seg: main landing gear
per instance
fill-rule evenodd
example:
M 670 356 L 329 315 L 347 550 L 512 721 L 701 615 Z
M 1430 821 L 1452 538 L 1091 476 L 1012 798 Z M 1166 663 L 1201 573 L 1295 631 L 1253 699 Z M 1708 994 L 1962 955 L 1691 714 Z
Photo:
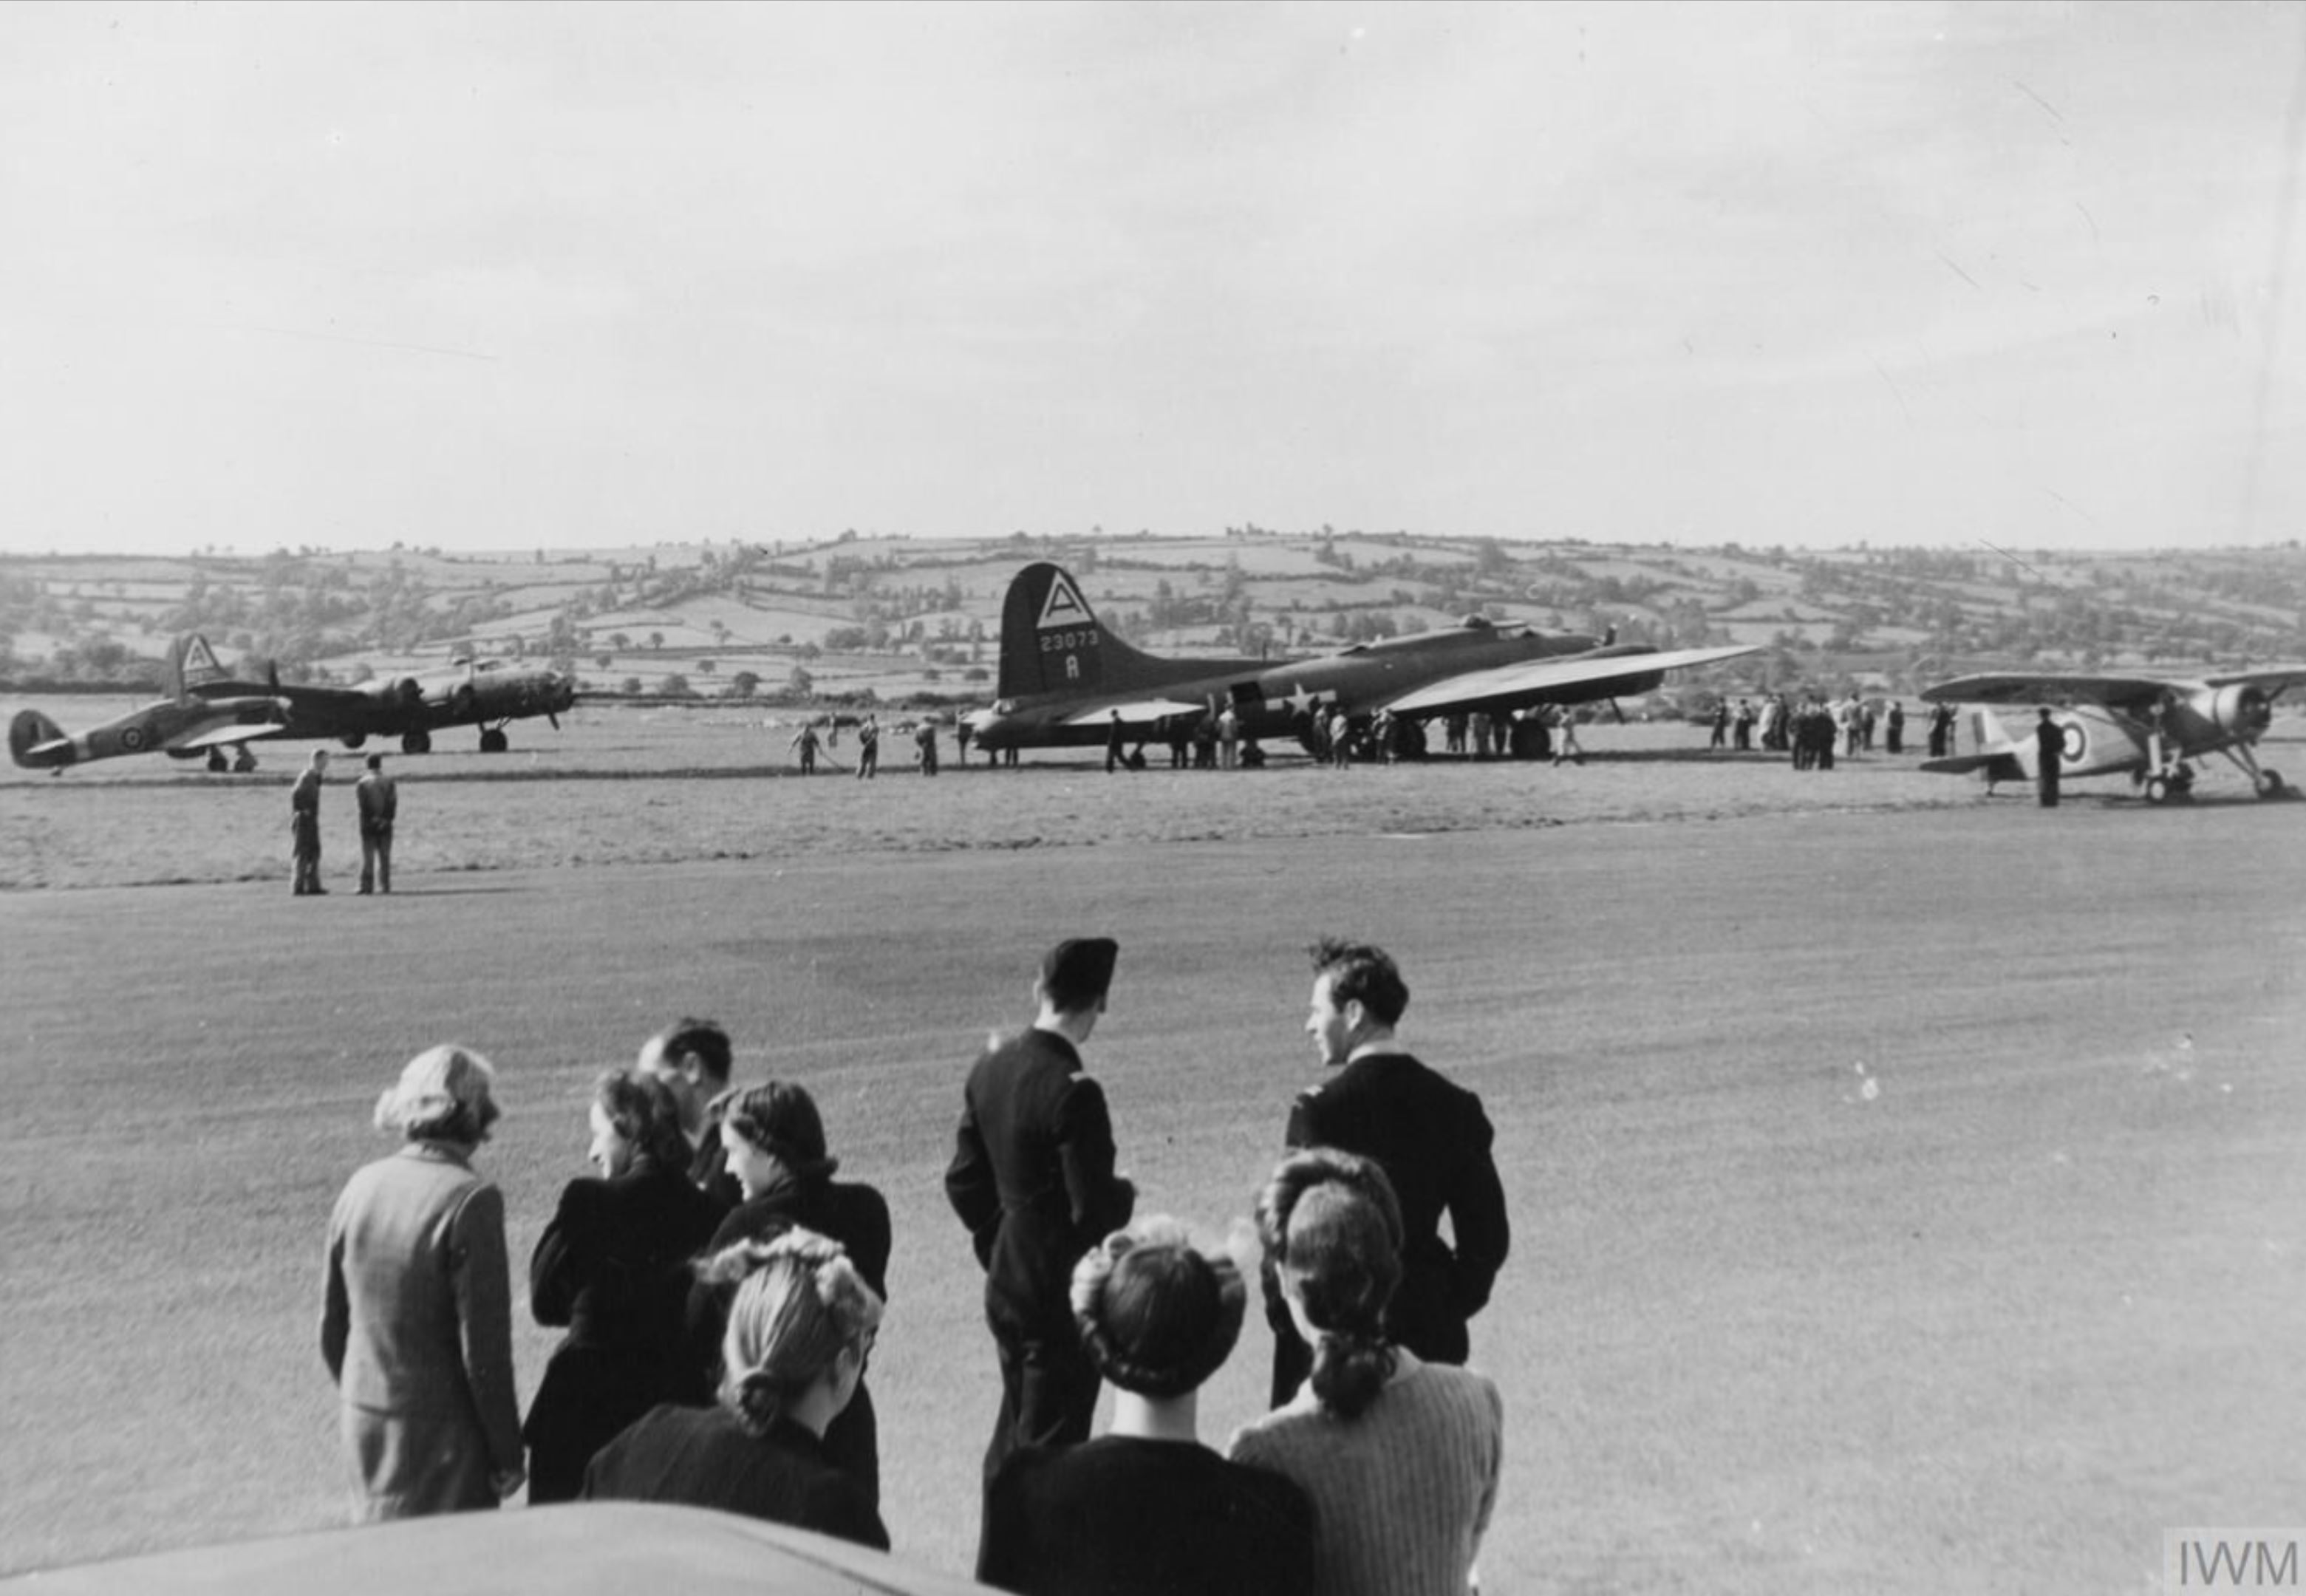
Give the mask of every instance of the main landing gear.
M 232 758 L 228 764 L 224 748 L 220 746 L 209 748 L 205 769 L 213 773 L 222 773 L 227 771 L 237 773 L 248 773 L 259 768 L 256 759 L 244 744 L 235 746 Z

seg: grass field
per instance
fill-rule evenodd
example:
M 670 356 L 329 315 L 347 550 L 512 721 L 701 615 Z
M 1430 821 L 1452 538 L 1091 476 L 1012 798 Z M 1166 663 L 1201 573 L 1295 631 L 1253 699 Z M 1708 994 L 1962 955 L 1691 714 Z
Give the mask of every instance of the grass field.
M 2151 1591 L 2166 1525 L 2293 1523 L 2306 1482 L 2299 1448 L 2306 1193 L 2306 806 L 2256 803 L 2227 779 L 2192 806 L 2152 811 L 2095 787 L 2054 815 L 1876 758 L 1823 775 L 1689 755 L 1695 728 L 1604 728 L 1589 764 L 1106 778 L 1091 761 L 874 782 L 770 781 L 788 734 L 725 718 L 585 713 L 560 733 L 517 727 L 514 755 L 406 760 L 400 891 L 389 901 L 348 895 L 349 794 L 329 794 L 329 902 L 286 894 L 285 748 L 255 776 L 218 781 L 156 761 L 0 780 L 4 883 L 0 899 L 7 1152 L 0 1228 L 0 1569 L 313 1526 L 340 1515 L 332 1402 L 313 1338 L 320 1230 L 342 1180 L 387 1145 L 367 1127 L 374 1096 L 418 1046 L 454 1037 L 498 1061 L 510 1112 L 482 1165 L 506 1188 L 519 1259 L 582 1159 L 588 1082 L 677 1012 L 715 1014 L 739 1040 L 740 1076 L 792 1075 L 816 1091 L 846 1173 L 882 1186 L 897 1218 L 891 1315 L 875 1357 L 890 1522 L 901 1555 L 965 1573 L 973 1549 L 976 1464 L 996 1390 L 973 1261 L 939 1189 L 962 1071 L 984 1030 L 1025 1019 L 1032 962 L 1057 935 L 1108 930 L 1124 944 L 1113 1010 L 1089 1051 L 1145 1203 L 1215 1226 L 1244 1211 L 1275 1152 L 1289 1095 L 1312 1081 L 1302 945 L 1324 929 L 1371 935 L 1404 960 L 1412 1043 L 1488 1101 L 1516 1220 L 1516 1250 L 1474 1345 L 1508 1401 L 1508 1469 L 1484 1588 L 1505 1592 Z M 1255 1413 L 1268 1348 L 1255 1327 L 1204 1399 L 1203 1432 L 1217 1440 Z M 532 1390 L 551 1339 L 528 1326 L 516 1349 Z

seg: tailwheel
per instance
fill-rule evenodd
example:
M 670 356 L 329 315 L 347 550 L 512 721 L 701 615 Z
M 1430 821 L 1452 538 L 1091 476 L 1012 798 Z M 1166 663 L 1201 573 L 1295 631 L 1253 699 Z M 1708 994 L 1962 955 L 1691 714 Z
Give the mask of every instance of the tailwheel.
M 2281 796 L 2285 789 L 2279 772 L 2271 768 L 2261 768 L 2254 775 L 2254 784 L 2257 794 L 2260 798 L 2272 798 Z
M 500 754 L 508 751 L 508 738 L 506 732 L 500 728 L 493 729 L 484 729 L 480 732 L 479 750 L 485 754 Z

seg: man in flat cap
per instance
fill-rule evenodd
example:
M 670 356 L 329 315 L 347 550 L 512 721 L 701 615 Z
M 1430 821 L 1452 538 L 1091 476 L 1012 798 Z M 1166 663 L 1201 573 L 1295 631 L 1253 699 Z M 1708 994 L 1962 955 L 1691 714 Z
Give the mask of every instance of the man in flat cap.
M 986 1310 L 1000 1361 L 1004 1396 L 984 1466 L 988 1483 L 1010 1453 L 1020 1447 L 1080 1443 L 1088 1439 L 1100 1380 L 1082 1345 L 1069 1299 L 1072 1273 L 1080 1256 L 1132 1217 L 1136 1191 L 1115 1169 L 1115 1149 L 1106 1098 L 1097 1082 L 1083 1075 L 1080 1052 L 1105 1010 L 1118 945 L 1108 938 L 1063 941 L 1046 956 L 1034 988 L 1038 1015 L 1029 1030 L 996 1037 L 971 1070 L 945 1187 L 950 1203 L 969 1231 L 986 1275 Z

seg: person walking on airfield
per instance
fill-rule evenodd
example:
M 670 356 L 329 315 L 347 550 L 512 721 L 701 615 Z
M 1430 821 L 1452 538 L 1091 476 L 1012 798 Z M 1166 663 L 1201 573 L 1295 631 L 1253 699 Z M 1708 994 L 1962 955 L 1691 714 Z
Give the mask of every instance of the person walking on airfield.
M 1125 762 L 1124 755 L 1125 729 L 1119 709 L 1115 709 L 1110 713 L 1106 748 L 1105 769 L 1106 773 L 1112 773 Z
M 805 722 L 790 744 L 790 750 L 798 754 L 801 775 L 815 774 L 819 736 L 814 722 Z
M 914 734 L 917 746 L 917 760 L 923 776 L 933 777 L 938 773 L 939 763 L 935 724 L 933 720 L 925 717 L 918 724 Z
M 858 728 L 858 741 L 859 747 L 856 774 L 858 780 L 872 779 L 877 772 L 879 730 L 875 717 L 868 713 Z
M 415 1056 L 377 1104 L 375 1123 L 405 1138 L 399 1152 L 357 1171 L 338 1198 L 329 1227 L 320 1336 L 323 1360 L 340 1393 L 342 1440 L 353 1481 L 354 1520 L 362 1523 L 497 1506 L 525 1481 L 511 1344 L 511 1304 L 502 1194 L 472 1170 L 472 1158 L 500 1116 L 489 1061 L 463 1047 L 441 1045 Z
M 971 1069 L 945 1188 L 951 1207 L 970 1234 L 978 1261 L 986 1268 L 985 1311 L 996 1344 L 1004 1395 L 984 1464 L 988 1483 L 1019 1447 L 1076 1444 L 1088 1438 L 1100 1378 L 1082 1345 L 1068 1296 L 1073 1267 L 1086 1250 L 1131 1219 L 1135 1187 L 1115 1171 L 1115 1151 L 1107 1105 L 1100 1085 L 1081 1073 L 1080 1052 L 1106 1009 L 1118 945 L 1108 938 L 1063 941 L 1046 956 L 1033 990 L 1038 1013 L 1031 1028 L 995 1039 Z
M 2037 802 L 2041 807 L 2056 807 L 2060 801 L 2061 764 L 2064 750 L 2064 730 L 2054 719 L 2051 709 L 2044 707 L 2039 710 L 2035 734 L 2037 757 Z
M 325 775 L 329 755 L 325 749 L 314 749 L 305 770 L 300 773 L 292 789 L 292 851 L 294 895 L 327 895 L 320 882 L 320 838 L 319 815 L 320 789 Z
M 390 893 L 390 865 L 397 807 L 397 783 L 383 772 L 383 755 L 372 753 L 366 757 L 366 772 L 355 785 L 363 859 L 358 892 L 364 896 L 375 892 Z
M 1477 1095 L 1454 1084 L 1409 1054 L 1396 1034 L 1410 994 L 1391 958 L 1373 946 L 1325 937 L 1310 950 L 1315 973 L 1307 1026 L 1323 1065 L 1337 1071 L 1329 1080 L 1299 1095 L 1288 1122 L 1285 1142 L 1290 1148 L 1330 1148 L 1368 1157 L 1384 1170 L 1396 1196 L 1406 1229 L 1402 1248 L 1404 1284 L 1385 1319 L 1388 1335 L 1428 1361 L 1462 1365 L 1470 1353 L 1468 1321 L 1485 1306 L 1511 1243 L 1503 1189 L 1492 1155 L 1493 1131 Z M 1271 1402 L 1278 1408 L 1295 1395 L 1311 1365 L 1311 1354 L 1277 1296 L 1268 1292 L 1268 1318 L 1277 1335 Z M 1439 1225 L 1447 1214 L 1455 1246 L 1441 1240 Z

